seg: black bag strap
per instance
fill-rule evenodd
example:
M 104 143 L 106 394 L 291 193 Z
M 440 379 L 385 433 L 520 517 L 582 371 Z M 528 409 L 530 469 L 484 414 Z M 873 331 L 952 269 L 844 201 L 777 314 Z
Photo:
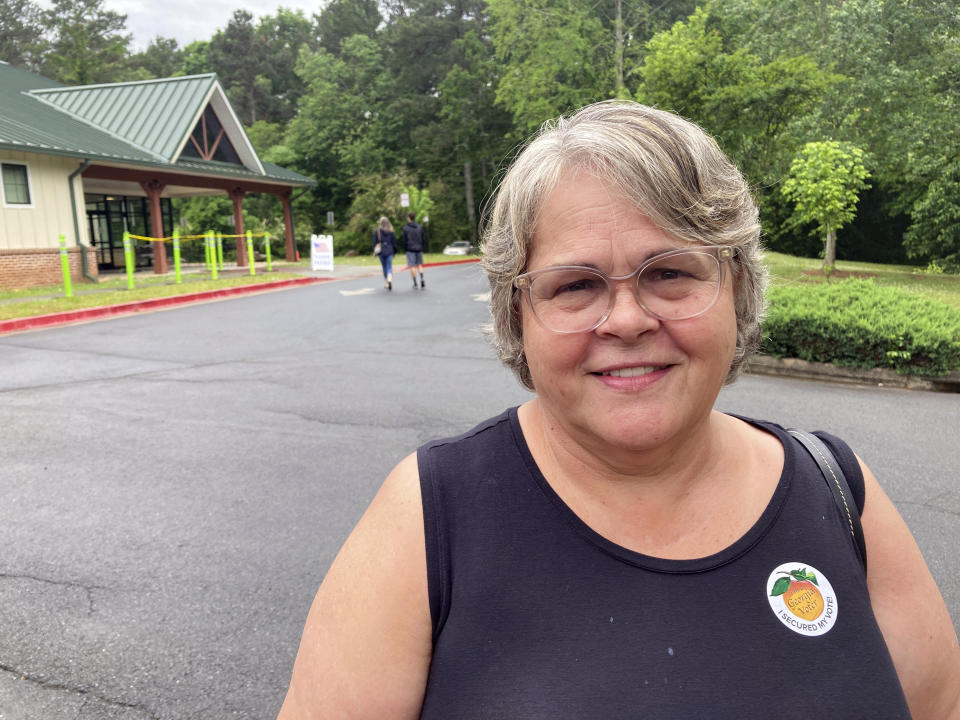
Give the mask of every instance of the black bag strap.
M 854 503 L 853 496 L 842 470 L 833 453 L 821 439 L 810 433 L 793 428 L 786 431 L 798 440 L 808 452 L 817 464 L 827 484 L 830 488 L 841 514 L 846 520 L 863 568 L 867 569 L 867 558 L 863 531 L 859 513 Z

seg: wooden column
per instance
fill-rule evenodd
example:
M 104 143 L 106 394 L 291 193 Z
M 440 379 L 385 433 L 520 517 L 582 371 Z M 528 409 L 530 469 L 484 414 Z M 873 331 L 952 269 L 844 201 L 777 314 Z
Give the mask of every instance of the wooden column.
M 157 238 L 164 238 L 160 197 L 165 185 L 158 180 L 153 179 L 148 181 L 142 181 L 140 184 L 147 196 L 150 209 L 151 227 L 151 236 Z M 159 274 L 164 274 L 168 272 L 168 266 L 165 243 L 161 241 L 152 243 L 154 273 Z
M 291 192 L 289 191 L 280 195 L 283 210 L 285 233 L 285 259 L 289 262 L 295 262 L 296 258 L 296 251 L 294 242 L 292 213 L 291 204 Z
M 246 267 L 248 264 L 246 245 L 246 240 L 243 236 L 245 233 L 242 209 L 242 201 L 246 191 L 241 188 L 233 188 L 229 193 L 233 202 L 234 212 L 234 220 L 235 234 L 241 237 L 236 238 L 237 242 L 236 250 L 237 264 L 238 267 Z

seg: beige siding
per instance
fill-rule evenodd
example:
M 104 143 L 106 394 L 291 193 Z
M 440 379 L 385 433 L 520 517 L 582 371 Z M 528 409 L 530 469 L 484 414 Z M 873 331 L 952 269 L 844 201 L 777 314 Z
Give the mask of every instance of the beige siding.
M 5 207 L 0 195 L 0 249 L 17 250 L 58 247 L 60 233 L 66 237 L 68 246 L 76 246 L 73 215 L 70 210 L 69 175 L 80 167 L 81 161 L 77 159 L 4 150 L 0 150 L 0 161 L 27 164 L 32 205 L 28 207 Z M 79 176 L 74 179 L 74 191 L 78 209 L 78 220 L 82 244 L 88 245 L 88 232 L 82 182 Z

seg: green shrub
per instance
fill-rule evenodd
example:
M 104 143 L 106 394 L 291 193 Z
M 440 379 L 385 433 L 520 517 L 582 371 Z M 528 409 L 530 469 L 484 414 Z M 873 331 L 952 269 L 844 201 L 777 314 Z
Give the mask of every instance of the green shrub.
M 880 286 L 868 280 L 850 279 L 819 285 L 774 287 L 769 293 L 770 309 L 764 324 L 763 352 L 776 357 L 789 357 L 844 366 L 869 368 L 882 367 L 892 368 L 901 374 L 936 376 L 960 369 L 960 311 L 944 303 L 932 300 L 892 287 Z
M 348 229 L 335 233 L 335 241 L 334 246 L 336 255 L 341 255 L 345 254 L 349 251 L 353 251 L 359 254 L 370 254 L 372 251 L 372 235 L 376 227 L 375 223 L 368 229 Z

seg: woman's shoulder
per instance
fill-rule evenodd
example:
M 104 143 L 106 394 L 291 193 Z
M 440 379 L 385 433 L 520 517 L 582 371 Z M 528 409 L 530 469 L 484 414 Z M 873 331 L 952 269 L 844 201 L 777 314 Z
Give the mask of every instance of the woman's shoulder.
M 471 475 L 485 472 L 493 461 L 501 468 L 510 457 L 519 457 L 510 453 L 509 449 L 517 446 L 517 429 L 516 408 L 511 408 L 478 424 L 469 430 L 458 435 L 432 440 L 419 447 L 416 454 L 421 481 L 429 485 L 442 484 L 451 477 L 461 479 Z
M 432 455 L 437 456 L 464 455 L 486 452 L 490 446 L 502 446 L 509 436 L 513 434 L 513 430 L 516 425 L 516 408 L 510 408 L 495 416 L 489 417 L 468 430 L 457 435 L 430 440 L 419 447 L 417 452 L 418 456 Z

